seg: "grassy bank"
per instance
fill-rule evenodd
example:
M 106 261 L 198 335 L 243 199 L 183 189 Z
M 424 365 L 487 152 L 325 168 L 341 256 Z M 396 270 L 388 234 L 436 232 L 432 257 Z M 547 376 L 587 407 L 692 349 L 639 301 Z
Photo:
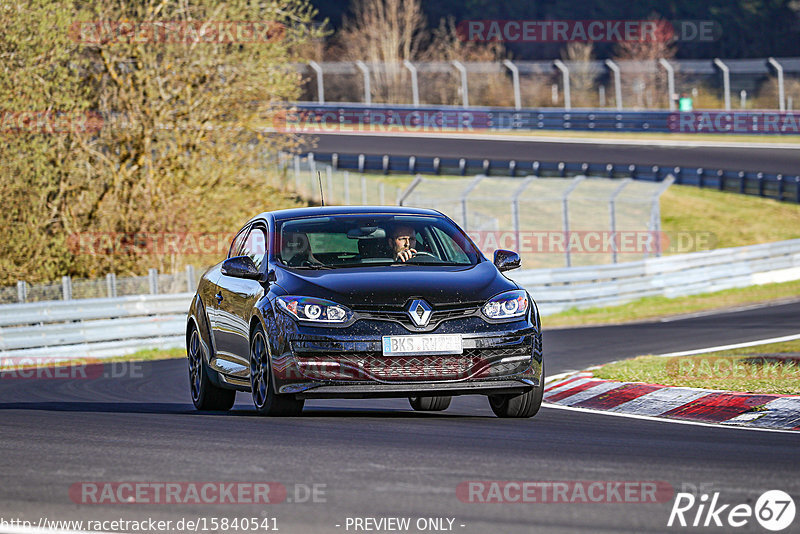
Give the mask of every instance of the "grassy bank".
M 792 341 L 698 355 L 668 358 L 653 356 L 643 356 L 606 365 L 594 372 L 596 377 L 612 380 L 639 382 L 688 387 L 770 394 L 800 394 L 800 340 Z

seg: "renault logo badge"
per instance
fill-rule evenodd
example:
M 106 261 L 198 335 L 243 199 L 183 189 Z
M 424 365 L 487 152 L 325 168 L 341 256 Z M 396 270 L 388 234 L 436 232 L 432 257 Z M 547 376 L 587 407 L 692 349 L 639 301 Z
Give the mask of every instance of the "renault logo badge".
M 408 307 L 407 312 L 413 323 L 419 327 L 425 327 L 428 323 L 432 312 L 432 308 L 426 301 L 419 299 L 414 299 Z

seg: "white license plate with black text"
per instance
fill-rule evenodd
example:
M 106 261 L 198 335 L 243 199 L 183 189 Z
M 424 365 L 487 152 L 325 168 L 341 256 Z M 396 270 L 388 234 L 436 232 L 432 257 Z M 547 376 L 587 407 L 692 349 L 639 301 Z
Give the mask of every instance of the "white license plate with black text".
M 383 355 L 388 356 L 397 356 L 417 354 L 427 354 L 431 355 L 442 354 L 463 354 L 463 347 L 461 335 L 418 335 L 416 336 L 383 336 L 382 341 Z

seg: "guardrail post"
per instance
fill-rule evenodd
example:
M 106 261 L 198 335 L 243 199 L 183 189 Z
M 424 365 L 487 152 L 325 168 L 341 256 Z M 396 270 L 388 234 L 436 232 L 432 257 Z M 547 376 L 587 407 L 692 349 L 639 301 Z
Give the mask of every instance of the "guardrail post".
M 464 176 L 466 173 L 466 159 L 464 158 L 460 158 L 459 161 L 459 171 L 460 175 Z
M 777 198 L 779 201 L 783 201 L 784 187 L 784 179 L 783 175 L 779 173 L 776 177 L 778 184 Z
M 521 96 L 519 75 L 519 71 L 517 67 L 514 63 L 507 59 L 503 60 L 503 65 L 510 70 L 512 74 L 512 78 L 515 101 L 515 110 L 521 110 Z
M 673 169 L 673 173 L 676 179 L 676 183 L 678 184 L 682 184 L 683 182 L 683 170 L 682 168 L 678 166 Z
M 795 179 L 796 197 L 795 199 L 796 203 L 800 204 L 800 176 L 796 176 Z
M 569 70 L 567 66 L 564 62 L 557 58 L 554 62 L 555 67 L 561 71 L 563 80 L 564 91 L 565 109 L 567 110 L 571 110 L 571 99 L 570 76 Z
M 743 170 L 738 173 L 739 181 L 739 193 L 741 194 L 745 194 L 746 192 L 746 174 Z
M 72 300 L 72 291 L 71 278 L 68 276 L 62 276 L 62 294 L 63 300 Z
M 730 77 L 730 70 L 726 64 L 722 62 L 719 58 L 715 58 L 713 62 L 723 73 L 723 83 L 724 91 L 725 111 L 731 111 Z
M 318 103 L 323 104 L 325 103 L 324 93 L 323 72 L 322 67 L 316 62 L 312 60 L 309 60 L 308 64 L 316 73 L 317 81 L 318 99 Z
M 781 64 L 774 58 L 768 58 L 768 63 L 774 67 L 777 72 L 778 76 L 779 94 L 779 108 L 782 113 L 786 110 L 785 93 L 784 74 L 784 70 Z
M 756 176 L 757 176 L 758 184 L 758 196 L 763 197 L 764 195 L 764 174 L 763 172 L 759 172 Z
M 534 161 L 532 165 L 532 175 L 538 178 L 540 175 L 540 171 L 541 165 L 539 161 Z
M 371 105 L 371 97 L 370 76 L 369 69 L 365 63 L 358 59 L 355 63 L 356 65 L 363 74 L 364 80 L 364 101 L 366 105 Z
M 514 177 L 515 177 L 517 164 L 515 160 L 510 160 L 509 162 L 509 166 L 508 170 L 509 172 L 509 176 Z
M 185 268 L 187 287 L 187 292 L 193 292 L 197 289 L 195 270 L 194 265 L 188 264 Z
M 414 156 L 410 156 L 409 159 L 408 166 L 408 170 L 409 174 L 414 174 L 416 170 L 416 157 Z
M 383 174 L 386 174 L 385 175 L 389 173 L 390 160 L 388 155 L 384 155 L 382 159 L 382 166 Z
M 365 155 L 363 154 L 359 154 L 358 157 L 358 171 L 362 173 L 366 172 L 365 171 Z
M 17 286 L 18 302 L 22 303 L 27 302 L 27 285 L 25 281 L 18 281 Z
M 473 180 L 462 193 L 460 201 L 461 201 L 462 211 L 462 221 L 464 230 L 467 231 L 468 229 L 468 221 L 467 198 L 470 194 L 486 176 L 484 175 L 477 175 Z
M 112 298 L 118 297 L 117 296 L 116 276 L 115 273 L 107 273 L 106 278 L 107 297 Z M 193 291 L 192 287 L 189 291 Z
M 703 187 L 704 189 L 704 174 L 705 172 L 703 168 L 698 168 L 697 171 L 698 183 L 698 187 L 702 189 Z
M 462 101 L 463 107 L 469 107 L 468 88 L 468 82 L 467 71 L 464 65 L 460 61 L 456 60 L 452 60 L 451 63 L 460 73 L 461 77 Z
M 339 154 L 337 153 L 332 153 L 331 158 L 331 165 L 333 169 L 338 170 L 339 164 Z
M 720 191 L 724 191 L 725 189 L 725 175 L 723 170 L 719 169 L 717 172 L 718 184 L 718 190 Z
M 417 70 L 415 66 L 408 60 L 403 61 L 404 66 L 408 69 L 411 75 L 412 93 L 412 99 L 414 107 L 419 107 L 419 92 L 418 85 Z
M 572 182 L 562 196 L 562 227 L 564 236 L 565 248 L 565 258 L 567 267 L 571 267 L 571 253 L 569 245 L 570 237 L 569 217 L 568 206 L 568 197 L 586 177 L 584 176 L 577 176 Z
M 606 168 L 607 178 L 612 179 L 613 179 L 614 175 L 614 165 L 610 163 L 606 165 Z
M 350 205 L 350 200 L 349 173 L 346 169 L 344 172 L 343 170 L 344 190 L 344 199 L 345 205 Z
M 566 177 L 566 165 L 564 161 L 558 163 L 558 169 L 559 177 Z
M 150 268 L 148 271 L 149 284 L 150 294 L 158 294 L 158 271 L 154 268 Z
M 636 179 L 637 179 L 637 167 L 635 164 L 631 164 L 628 168 L 629 173 L 631 178 Z
M 614 75 L 615 85 L 615 91 L 616 107 L 618 111 L 623 111 L 622 98 L 621 73 L 619 66 L 613 61 L 608 58 L 605 62 L 606 66 L 612 71 Z
M 657 182 L 660 180 L 660 168 L 658 165 L 654 165 L 651 169 L 654 177 L 654 181 Z
M 435 157 L 433 160 L 433 166 L 434 174 L 439 175 L 440 173 L 440 167 L 441 161 L 439 157 Z
M 616 199 L 626 186 L 632 182 L 633 178 L 628 178 L 623 180 L 620 184 L 612 193 L 609 199 L 609 219 L 612 254 L 612 263 L 618 263 L 618 253 L 616 239 Z

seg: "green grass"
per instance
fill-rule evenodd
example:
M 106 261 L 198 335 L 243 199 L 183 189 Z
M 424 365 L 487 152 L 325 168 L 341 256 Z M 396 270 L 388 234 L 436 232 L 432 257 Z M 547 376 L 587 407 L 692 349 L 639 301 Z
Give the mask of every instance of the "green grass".
M 667 358 L 654 356 L 643 356 L 606 365 L 593 372 L 595 376 L 603 379 L 733 391 L 769 394 L 800 394 L 800 340 L 682 357 Z M 756 406 L 750 411 L 763 411 L 763 407 Z
M 800 205 L 794 203 L 780 202 L 774 200 L 688 186 L 674 185 L 661 197 L 662 230 L 668 234 L 682 232 L 686 232 L 708 238 L 709 249 L 734 247 L 800 238 Z
M 581 310 L 573 309 L 543 317 L 543 328 L 607 324 L 615 324 L 659 318 L 734 307 L 757 303 L 773 302 L 795 297 L 800 298 L 800 280 L 782 283 L 768 284 L 675 298 L 659 297 L 647 297 L 618 306 L 590 308 Z
M 56 362 L 57 358 L 47 359 L 42 359 L 37 364 L 36 359 L 32 358 L 30 362 L 23 362 L 22 367 L 26 369 L 49 367 L 57 367 L 79 365 L 93 365 L 117 362 L 138 361 L 149 361 L 181 358 L 186 357 L 186 348 L 179 347 L 170 349 L 146 349 L 137 351 L 128 355 L 124 355 L 105 358 L 78 358 Z M 20 364 L 14 364 L 3 361 L 0 361 L 0 371 L 4 370 L 21 369 Z

